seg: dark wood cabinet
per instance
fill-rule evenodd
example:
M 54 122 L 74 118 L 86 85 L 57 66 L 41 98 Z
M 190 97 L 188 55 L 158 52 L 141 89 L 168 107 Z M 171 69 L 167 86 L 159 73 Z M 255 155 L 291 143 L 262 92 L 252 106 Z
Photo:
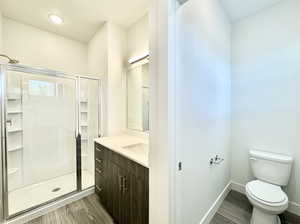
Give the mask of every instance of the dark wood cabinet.
M 97 143 L 95 143 L 95 192 L 99 197 L 102 204 L 110 214 L 117 224 L 149 224 L 149 173 L 148 168 L 147 168 Z

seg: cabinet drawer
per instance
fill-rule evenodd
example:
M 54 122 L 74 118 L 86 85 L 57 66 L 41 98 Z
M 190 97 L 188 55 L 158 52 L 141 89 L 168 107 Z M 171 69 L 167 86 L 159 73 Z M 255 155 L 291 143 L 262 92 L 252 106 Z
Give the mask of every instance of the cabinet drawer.
M 95 164 L 95 175 L 98 176 L 96 175 L 104 176 L 105 171 L 105 167 L 101 165 L 97 164 Z
M 105 165 L 105 161 L 104 158 L 101 158 L 95 157 L 95 166 L 103 167 Z
M 105 183 L 105 179 L 102 175 L 98 175 L 96 172 L 95 177 L 95 192 L 99 197 L 102 204 L 102 205 L 106 207 L 107 199 L 107 191 Z
M 100 199 L 102 205 L 106 207 L 107 198 L 106 197 L 105 188 L 103 186 L 99 186 L 97 183 L 95 186 L 95 192 L 98 196 Z
M 97 183 L 95 186 L 95 190 L 98 195 L 101 196 L 103 194 L 104 190 L 103 186 L 99 186 Z
M 106 150 L 104 147 L 96 143 L 95 146 L 95 159 L 103 160 L 105 158 Z
M 96 173 L 95 176 L 95 185 L 99 186 L 97 187 L 103 188 L 105 185 L 105 176 L 101 174 Z

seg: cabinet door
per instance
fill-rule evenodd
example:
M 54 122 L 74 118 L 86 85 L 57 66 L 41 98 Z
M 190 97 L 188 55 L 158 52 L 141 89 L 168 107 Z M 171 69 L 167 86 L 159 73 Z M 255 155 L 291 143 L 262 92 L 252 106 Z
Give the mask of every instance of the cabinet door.
M 126 170 L 121 168 L 117 165 L 113 163 L 111 163 L 112 175 L 112 184 L 113 182 L 112 191 L 112 208 L 111 212 L 114 219 L 117 224 L 131 224 L 130 221 L 130 203 L 131 205 L 130 196 L 130 188 L 131 182 L 130 175 Z
M 120 174 L 122 178 L 121 177 L 122 185 L 122 189 L 120 193 L 121 200 L 120 201 L 120 207 L 121 205 L 120 212 L 120 224 L 132 224 L 130 221 L 132 207 L 131 209 L 131 177 L 130 173 L 123 169 L 120 169 Z
M 119 221 L 121 221 L 120 215 L 121 201 L 122 181 L 122 178 L 119 167 L 113 163 L 110 164 L 110 165 L 112 177 L 111 178 L 111 202 L 111 214 L 116 224 L 123 224 Z
M 114 173 L 116 172 L 114 166 L 113 168 L 113 163 L 109 160 L 107 160 L 106 163 L 106 168 L 105 172 L 106 176 L 106 198 L 107 196 L 106 207 L 107 211 L 113 216 L 113 206 L 115 190 L 116 191 L 118 192 L 118 189 L 114 189 L 118 187 L 118 183 L 114 182 Z
M 131 219 L 130 223 L 133 224 L 148 224 L 148 218 L 149 220 L 148 211 L 148 205 L 149 201 L 148 190 L 148 183 L 147 178 L 143 179 L 144 178 L 139 178 L 133 175 L 131 177 L 131 203 L 130 208 L 131 206 L 131 212 L 130 219 Z

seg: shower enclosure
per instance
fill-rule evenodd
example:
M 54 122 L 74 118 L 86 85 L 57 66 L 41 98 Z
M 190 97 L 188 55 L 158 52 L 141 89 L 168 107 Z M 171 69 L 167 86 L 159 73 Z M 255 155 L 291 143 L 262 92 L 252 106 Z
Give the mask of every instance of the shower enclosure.
M 101 86 L 100 79 L 94 77 L 70 75 L 50 70 L 36 69 L 18 65 L 1 65 L 1 122 L 2 176 L 1 180 L 2 194 L 2 210 L 4 219 L 10 219 L 48 204 L 94 187 L 94 172 L 93 139 L 101 134 L 100 115 L 101 96 L 100 92 Z

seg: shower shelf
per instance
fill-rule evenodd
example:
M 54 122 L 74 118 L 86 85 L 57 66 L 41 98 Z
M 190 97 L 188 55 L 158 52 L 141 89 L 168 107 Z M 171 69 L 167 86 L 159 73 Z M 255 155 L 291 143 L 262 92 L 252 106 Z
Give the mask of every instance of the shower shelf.
M 8 174 L 10 175 L 15 173 L 19 171 L 19 168 L 10 168 L 12 169 L 8 169 Z
M 6 113 L 11 114 L 20 114 L 24 112 L 20 111 L 9 111 Z
M 89 155 L 85 154 L 80 155 L 83 157 L 87 157 Z
M 9 133 L 21 132 L 24 131 L 20 128 L 14 128 L 16 129 L 7 130 L 8 134 Z
M 83 111 L 82 109 L 81 113 L 88 113 L 88 111 Z
M 88 100 L 82 100 L 79 102 L 84 103 L 88 103 Z
M 23 149 L 23 147 L 21 146 L 17 146 L 12 148 L 11 148 L 6 151 L 11 152 L 17 151 Z
M 8 101 L 12 101 L 21 100 L 21 97 L 7 97 L 7 98 Z
M 81 123 L 81 126 L 86 127 L 89 125 L 86 123 Z

